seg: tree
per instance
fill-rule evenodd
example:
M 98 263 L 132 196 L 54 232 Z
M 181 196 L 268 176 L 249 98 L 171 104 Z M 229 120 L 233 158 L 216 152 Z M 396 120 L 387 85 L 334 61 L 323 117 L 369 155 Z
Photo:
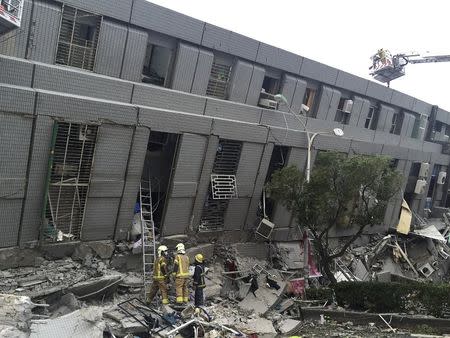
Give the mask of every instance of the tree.
M 282 203 L 286 208 L 292 212 L 299 227 L 308 230 L 315 252 L 318 257 L 323 271 L 333 285 L 337 282 L 331 270 L 331 264 L 335 258 L 342 256 L 354 241 L 359 238 L 365 229 L 383 223 L 387 203 L 399 191 L 401 183 L 401 174 L 391 166 L 391 158 L 383 156 L 356 155 L 349 157 L 344 154 L 336 152 L 322 152 L 318 154 L 309 184 L 305 181 L 303 173 L 294 166 L 289 166 L 275 172 L 268 185 L 268 190 L 272 198 Z M 331 231 L 335 231 L 344 228 L 349 228 L 353 230 L 351 236 L 345 238 L 339 247 L 331 251 L 329 240 Z

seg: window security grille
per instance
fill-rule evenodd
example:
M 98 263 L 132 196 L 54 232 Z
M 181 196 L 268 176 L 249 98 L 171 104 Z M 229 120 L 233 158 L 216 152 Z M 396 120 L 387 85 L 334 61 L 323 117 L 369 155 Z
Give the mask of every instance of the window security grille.
M 52 155 L 49 165 L 50 176 L 47 188 L 46 213 L 46 221 L 44 229 L 45 240 L 80 239 L 91 175 L 91 171 L 98 128 L 97 126 L 71 123 L 55 122 Z
M 230 140 L 220 140 L 216 154 L 212 172 L 213 172 L 212 177 L 220 177 L 226 175 L 231 176 L 235 176 L 238 168 L 242 147 L 242 142 Z M 229 199 L 214 199 L 213 192 L 214 185 L 210 184 L 207 197 L 203 209 L 199 230 L 202 231 L 218 231 L 223 230 L 225 214 L 227 210 L 229 202 Z M 236 180 L 234 180 L 234 191 L 237 192 L 236 187 Z M 233 197 L 237 197 L 236 193 Z
M 56 63 L 80 68 L 93 71 L 101 22 L 101 17 L 69 6 L 64 6 L 60 29 L 56 60 Z
M 212 176 L 211 174 L 212 196 L 213 199 L 228 199 L 237 197 L 236 179 L 235 175 L 227 175 L 213 174 Z
M 206 95 L 214 97 L 221 99 L 226 99 L 228 83 L 230 78 L 231 70 L 231 66 L 225 65 L 226 64 L 221 64 L 214 60 L 212 67 L 210 77 L 207 88 Z

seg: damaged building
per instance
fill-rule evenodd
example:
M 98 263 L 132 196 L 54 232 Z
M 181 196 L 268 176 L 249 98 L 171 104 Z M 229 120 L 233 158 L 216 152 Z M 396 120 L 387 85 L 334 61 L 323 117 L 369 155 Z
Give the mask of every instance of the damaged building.
M 320 151 L 333 150 L 350 154 L 382 154 L 392 157 L 394 166 L 404 175 L 403 194 L 393 199 L 386 212 L 384 225 L 366 231 L 376 233 L 397 225 L 403 198 L 415 214 L 423 216 L 425 212 L 439 217 L 448 205 L 446 175 L 450 160 L 448 142 L 450 131 L 450 112 L 397 91 L 309 59 L 161 7 L 144 0 L 82 1 L 24 0 L 21 28 L 0 34 L 0 248 L 25 247 L 56 241 L 122 240 L 128 238 L 140 189 L 152 196 L 155 231 L 163 237 L 193 234 L 206 241 L 217 238 L 230 241 L 251 239 L 262 217 L 260 208 L 264 185 L 275 170 L 291 164 L 304 169 L 307 158 L 307 140 L 303 127 L 291 113 L 307 109 L 306 126 L 310 132 L 323 132 L 341 128 L 344 136 L 321 135 L 315 140 L 312 158 Z M 267 214 L 275 226 L 270 237 L 279 242 L 299 239 L 292 215 L 279 204 L 267 198 Z M 282 94 L 288 100 L 288 108 L 274 100 L 274 94 Z

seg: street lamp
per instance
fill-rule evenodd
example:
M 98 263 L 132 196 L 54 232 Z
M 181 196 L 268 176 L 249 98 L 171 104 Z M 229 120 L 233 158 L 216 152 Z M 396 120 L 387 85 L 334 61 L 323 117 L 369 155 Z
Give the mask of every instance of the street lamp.
M 339 128 L 335 128 L 331 131 L 315 132 L 310 132 L 307 128 L 305 123 L 290 107 L 286 98 L 281 94 L 277 94 L 273 96 L 277 102 L 285 105 L 290 113 L 300 122 L 304 129 L 306 133 L 308 142 L 307 151 L 306 177 L 306 180 L 309 184 L 310 180 L 311 164 L 311 153 L 312 145 L 317 135 L 335 134 L 335 136 L 342 137 L 344 134 L 343 130 Z M 302 104 L 301 112 L 310 110 L 306 105 Z

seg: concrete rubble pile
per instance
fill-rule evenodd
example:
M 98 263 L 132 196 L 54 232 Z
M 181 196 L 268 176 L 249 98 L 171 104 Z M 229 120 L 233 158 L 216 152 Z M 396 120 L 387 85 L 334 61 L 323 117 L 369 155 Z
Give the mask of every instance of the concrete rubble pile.
M 69 258 L 53 260 L 37 259 L 35 266 L 0 270 L 0 300 L 9 306 L 1 308 L 0 317 L 0 336 L 15 337 L 129 337 L 209 337 L 236 337 L 240 336 L 263 337 L 286 336 L 313 331 L 323 336 L 326 325 L 335 325 L 331 321 L 303 318 L 304 309 L 337 309 L 336 305 L 317 300 L 304 300 L 305 288 L 319 286 L 323 281 L 320 275 L 304 279 L 304 256 L 302 243 L 298 242 L 240 243 L 231 245 L 209 244 L 192 245 L 186 251 L 192 262 L 195 254 L 202 252 L 208 257 L 205 290 L 205 305 L 198 314 L 192 304 L 184 309 L 175 306 L 154 304 L 149 306 L 143 302 L 142 274 L 137 267 L 134 272 L 124 272 L 129 260 L 140 260 L 140 254 L 133 255 L 127 245 L 119 244 L 114 250 L 96 251 L 81 248 Z M 375 234 L 366 245 L 352 246 L 335 266 L 337 280 L 372 280 L 387 281 L 399 279 L 441 280 L 446 277 L 448 268 L 447 259 L 450 255 L 450 250 L 447 244 L 450 224 L 445 218 L 444 222 L 430 222 L 403 235 L 393 232 L 384 236 Z M 381 326 L 336 325 L 336 336 L 390 336 Z M 175 303 L 174 286 L 169 289 L 170 305 Z M 115 270 L 119 265 L 122 271 Z
M 379 234 L 372 236 L 368 244 L 361 246 L 354 246 L 346 251 L 344 256 L 336 260 L 335 276 L 338 281 L 363 281 L 374 280 L 386 282 L 400 280 L 418 280 L 437 281 L 448 280 L 448 274 L 450 266 L 450 249 L 449 245 L 450 225 L 446 213 L 442 219 L 423 220 L 406 234 L 399 233 L 394 230 L 384 236 Z

